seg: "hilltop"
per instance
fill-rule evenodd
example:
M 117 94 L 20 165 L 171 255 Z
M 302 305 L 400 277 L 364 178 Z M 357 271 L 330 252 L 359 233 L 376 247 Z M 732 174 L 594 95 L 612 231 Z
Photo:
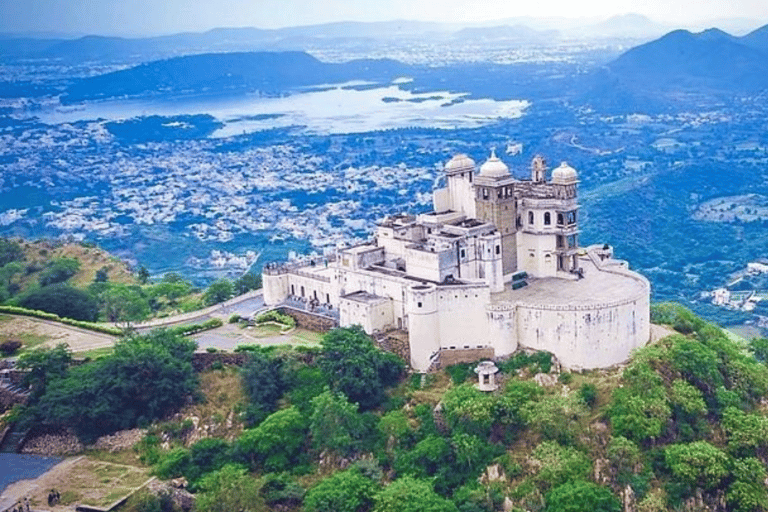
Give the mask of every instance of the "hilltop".
M 382 353 L 357 328 L 329 331 L 319 348 L 247 348 L 243 369 L 223 365 L 232 357 L 221 353 L 212 369 L 201 371 L 199 385 L 186 376 L 192 368 L 175 367 L 185 387 L 177 397 L 201 392 L 206 398 L 180 408 L 184 400 L 166 401 L 168 408 L 150 412 L 157 419 L 144 430 L 140 443 L 86 452 L 91 459 L 127 463 L 166 480 L 183 477 L 196 499 L 196 510 L 407 512 L 425 510 L 441 512 L 494 512 L 499 510 L 565 512 L 590 510 L 620 512 L 622 502 L 635 511 L 685 510 L 730 511 L 764 510 L 768 503 L 766 479 L 768 415 L 763 404 L 768 392 L 768 340 L 732 341 L 723 331 L 674 304 L 653 306 L 653 321 L 666 325 L 671 335 L 639 350 L 627 364 L 613 369 L 576 373 L 564 372 L 548 353 L 518 354 L 497 363 L 499 388 L 490 394 L 477 391 L 473 364 L 456 365 L 424 376 L 405 376 L 396 360 Z M 98 397 L 107 423 L 84 423 L 76 412 L 100 378 L 112 379 L 115 392 L 139 385 L 147 407 L 153 407 L 153 379 L 164 379 L 159 372 L 144 382 L 114 379 L 104 372 L 144 356 L 139 346 L 178 351 L 185 362 L 191 353 L 186 343 L 157 335 L 127 340 L 119 356 L 68 369 L 56 382 L 56 392 L 37 387 L 39 406 L 30 410 L 41 424 L 67 426 L 86 440 L 119 427 L 130 429 L 144 412 L 139 403 L 124 416 L 112 415 L 108 388 Z M 163 485 L 132 497 L 124 510 L 139 511 L 190 498 Z M 79 374 L 91 374 L 96 381 L 76 386 Z M 51 399 L 63 407 L 49 410 Z

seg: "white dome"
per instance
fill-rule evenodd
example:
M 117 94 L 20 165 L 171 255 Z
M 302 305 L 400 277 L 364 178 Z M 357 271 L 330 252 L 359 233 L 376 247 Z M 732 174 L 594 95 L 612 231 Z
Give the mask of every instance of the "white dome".
M 573 184 L 578 182 L 578 174 L 576 170 L 569 166 L 566 162 L 562 162 L 561 165 L 552 171 L 552 183 L 557 184 L 566 185 Z
M 495 152 L 493 150 L 491 156 L 480 168 L 480 177 L 497 178 L 503 178 L 511 176 L 507 165 L 503 163 L 500 159 L 496 157 Z
M 445 172 L 461 172 L 474 171 L 475 167 L 475 162 L 469 157 L 465 154 L 457 154 L 446 163 L 445 168 Z

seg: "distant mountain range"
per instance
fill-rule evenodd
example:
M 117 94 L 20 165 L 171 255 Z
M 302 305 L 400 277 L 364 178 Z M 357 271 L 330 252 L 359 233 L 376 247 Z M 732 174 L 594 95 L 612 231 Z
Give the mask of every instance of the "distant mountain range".
M 696 34 L 682 29 L 671 32 L 658 39 L 631 49 L 608 65 L 613 78 L 631 89 L 652 90 L 685 90 L 700 91 L 713 90 L 737 92 L 761 90 L 768 87 L 768 24 L 742 37 L 737 37 L 717 29 L 710 29 Z
M 249 53 L 222 53 L 185 56 L 142 64 L 131 68 L 83 79 L 70 86 L 62 98 L 63 104 L 117 97 L 162 94 L 216 93 L 254 91 L 269 94 L 281 94 L 292 88 L 322 84 L 341 83 L 354 80 L 367 80 L 386 83 L 408 73 L 410 66 L 399 62 L 385 59 L 362 59 L 339 64 L 322 62 L 304 52 L 253 52 Z
M 402 41 L 413 39 L 438 41 L 491 40 L 512 40 L 522 43 L 529 42 L 537 44 L 557 41 L 563 38 L 575 39 L 598 39 L 602 38 L 646 40 L 660 36 L 673 28 L 636 14 L 626 14 L 605 20 L 595 19 L 540 18 L 522 17 L 499 20 L 494 22 L 457 24 L 399 20 L 383 22 L 341 22 L 274 29 L 244 28 L 219 28 L 200 33 L 184 33 L 154 37 L 132 38 L 93 35 L 75 38 L 65 38 L 58 34 L 18 34 L 0 35 L 0 60 L 36 58 L 54 59 L 74 63 L 95 61 L 110 63 L 133 64 L 183 55 L 219 52 L 236 52 L 300 50 L 337 41 L 368 41 L 384 39 Z M 742 25 L 749 20 L 741 20 Z

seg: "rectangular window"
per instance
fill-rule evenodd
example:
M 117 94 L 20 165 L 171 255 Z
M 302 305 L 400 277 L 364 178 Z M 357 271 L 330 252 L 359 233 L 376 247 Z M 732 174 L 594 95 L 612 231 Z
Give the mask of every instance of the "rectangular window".
M 418 302 L 417 305 L 418 308 L 421 308 L 422 306 L 422 302 Z
M 497 245 L 495 249 L 495 251 L 497 255 L 500 254 L 500 246 Z

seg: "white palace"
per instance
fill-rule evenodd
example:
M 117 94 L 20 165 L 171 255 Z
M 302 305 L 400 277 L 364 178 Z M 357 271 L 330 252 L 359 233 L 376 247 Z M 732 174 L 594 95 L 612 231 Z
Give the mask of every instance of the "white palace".
M 579 247 L 577 172 L 565 163 L 551 171 L 551 180 L 543 158 L 533 159 L 530 180 L 516 180 L 502 161 L 493 154 L 477 171 L 475 162 L 465 155 L 457 155 L 444 166 L 448 186 L 433 192 L 434 211 L 418 215 L 398 215 L 379 222 L 372 241 L 339 250 L 330 263 L 301 262 L 266 266 L 263 276 L 264 299 L 269 306 L 297 299 L 338 311 L 340 326 L 361 325 L 369 335 L 395 330 L 407 332 L 412 368 L 425 372 L 444 352 L 489 348 L 497 359 L 511 354 L 520 348 L 552 352 L 567 369 L 605 368 L 627 360 L 632 350 L 649 342 L 649 281 L 627 268 L 626 262 L 614 260 L 610 246 Z

